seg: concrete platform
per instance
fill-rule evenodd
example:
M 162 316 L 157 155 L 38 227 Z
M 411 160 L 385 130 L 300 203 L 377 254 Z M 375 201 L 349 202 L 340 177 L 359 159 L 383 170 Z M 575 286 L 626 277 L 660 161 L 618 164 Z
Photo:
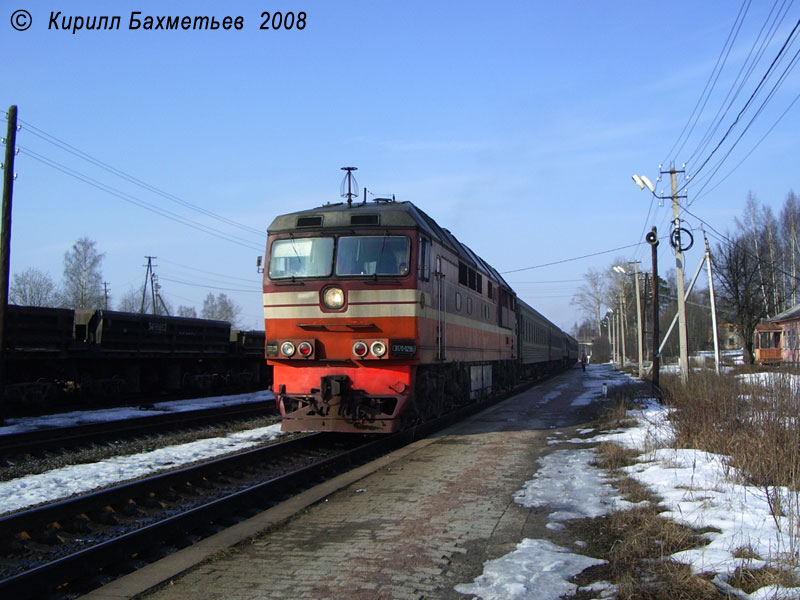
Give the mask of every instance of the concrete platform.
M 526 509 L 513 502 L 513 495 L 534 475 L 537 459 L 552 448 L 546 442 L 558 431 L 588 422 L 596 412 L 602 382 L 616 378 L 608 365 L 590 365 L 584 374 L 579 366 L 446 430 L 328 482 L 247 521 L 91 593 L 86 598 L 107 600 L 142 596 L 152 600 L 203 599 L 466 599 L 452 588 L 459 583 L 469 583 L 482 572 L 484 562 L 511 552 L 522 539 L 543 537 L 547 509 Z

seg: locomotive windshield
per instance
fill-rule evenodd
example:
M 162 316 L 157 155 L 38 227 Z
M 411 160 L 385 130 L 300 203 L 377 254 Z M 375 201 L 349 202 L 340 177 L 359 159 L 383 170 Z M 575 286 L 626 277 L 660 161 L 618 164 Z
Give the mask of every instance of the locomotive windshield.
M 323 277 L 330 276 L 333 255 L 334 239 L 330 237 L 322 237 L 320 238 L 309 238 L 276 240 L 272 245 L 269 264 L 269 275 L 270 279 L 317 277 Z
M 410 240 L 404 236 L 387 236 L 351 236 L 339 238 L 335 274 L 341 276 L 379 275 L 406 275 L 409 270 Z

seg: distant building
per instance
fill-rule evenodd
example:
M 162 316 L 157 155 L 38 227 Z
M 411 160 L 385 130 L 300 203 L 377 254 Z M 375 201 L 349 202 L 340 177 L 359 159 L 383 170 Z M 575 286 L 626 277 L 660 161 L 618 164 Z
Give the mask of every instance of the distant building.
M 756 354 L 756 361 L 762 364 L 793 363 L 800 363 L 800 303 L 763 323 L 757 325 L 754 336 L 754 346 Z
M 721 318 L 718 324 L 718 337 L 720 349 L 721 351 L 732 350 L 737 350 L 743 348 L 743 342 L 738 325 L 727 321 Z

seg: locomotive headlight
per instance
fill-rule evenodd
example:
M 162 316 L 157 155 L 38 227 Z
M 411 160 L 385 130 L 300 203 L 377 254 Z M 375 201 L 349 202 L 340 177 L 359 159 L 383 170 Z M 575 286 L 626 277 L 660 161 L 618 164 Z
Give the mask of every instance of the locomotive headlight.
M 366 356 L 368 352 L 368 347 L 366 343 L 362 341 L 358 341 L 353 344 L 352 350 L 354 355 L 360 358 L 362 358 Z
M 335 310 L 343 307 L 345 300 L 345 295 L 343 289 L 337 286 L 332 286 L 324 289 L 322 298 L 324 306 L 330 309 Z
M 374 341 L 371 345 L 371 351 L 373 355 L 377 357 L 381 357 L 385 355 L 387 350 L 386 344 L 381 341 Z
M 294 355 L 296 349 L 294 344 L 290 341 L 286 341 L 281 344 L 281 354 L 287 357 L 290 357 Z
M 313 348 L 312 344 L 306 341 L 304 341 L 299 343 L 297 349 L 300 355 L 307 358 L 307 357 L 311 356 L 312 352 L 313 352 Z

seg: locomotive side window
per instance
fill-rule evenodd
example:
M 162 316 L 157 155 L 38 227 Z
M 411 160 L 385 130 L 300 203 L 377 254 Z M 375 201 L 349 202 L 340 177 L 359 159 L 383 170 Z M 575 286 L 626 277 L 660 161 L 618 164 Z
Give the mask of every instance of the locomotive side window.
M 323 277 L 330 276 L 332 263 L 334 242 L 333 238 L 326 237 L 322 238 L 308 238 L 276 240 L 272 245 L 269 264 L 269 279 L 280 279 L 298 277 Z
M 363 276 L 382 275 L 403 276 L 409 273 L 410 243 L 409 238 L 404 236 L 348 236 L 339 238 L 337 252 L 335 274 L 341 276 Z
M 430 274 L 430 260 L 429 256 L 430 252 L 430 241 L 424 238 L 419 238 L 419 253 L 418 276 L 420 279 L 425 281 L 429 280 Z

